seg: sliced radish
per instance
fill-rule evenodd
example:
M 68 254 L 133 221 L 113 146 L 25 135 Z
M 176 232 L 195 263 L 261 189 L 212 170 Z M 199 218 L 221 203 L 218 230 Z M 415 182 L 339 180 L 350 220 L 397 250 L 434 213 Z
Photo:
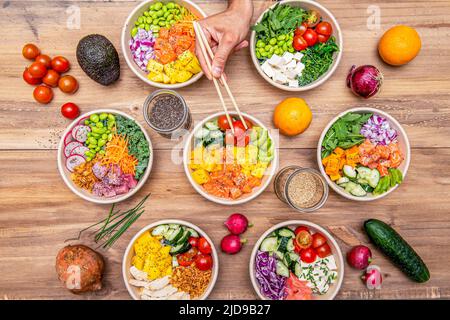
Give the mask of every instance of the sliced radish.
M 66 157 L 69 157 L 74 149 L 78 147 L 83 146 L 83 144 L 77 141 L 71 141 L 73 142 L 69 142 L 64 148 L 64 153 Z
M 72 155 L 68 157 L 66 161 L 66 167 L 70 172 L 74 172 L 74 169 L 78 166 L 86 162 L 85 158 L 79 155 Z
M 87 140 L 87 136 L 90 131 L 91 133 L 91 129 L 89 126 L 79 125 L 75 127 L 72 132 L 72 136 L 76 139 L 75 140 L 83 143 Z
M 89 148 L 82 145 L 76 147 L 72 150 L 70 155 L 79 155 L 85 158 L 85 153 L 90 150 Z
M 64 138 L 64 145 L 66 145 L 71 142 L 73 141 L 72 132 L 73 131 L 69 131 Z

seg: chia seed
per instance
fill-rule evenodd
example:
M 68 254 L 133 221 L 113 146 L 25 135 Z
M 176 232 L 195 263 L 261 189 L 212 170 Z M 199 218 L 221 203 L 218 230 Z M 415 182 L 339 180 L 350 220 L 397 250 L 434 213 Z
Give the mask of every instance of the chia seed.
M 184 115 L 184 107 L 181 101 L 176 96 L 169 94 L 163 94 L 165 95 L 158 96 L 150 103 L 149 112 L 149 119 L 152 124 L 157 128 L 164 131 L 174 129 L 178 127 L 183 119 Z

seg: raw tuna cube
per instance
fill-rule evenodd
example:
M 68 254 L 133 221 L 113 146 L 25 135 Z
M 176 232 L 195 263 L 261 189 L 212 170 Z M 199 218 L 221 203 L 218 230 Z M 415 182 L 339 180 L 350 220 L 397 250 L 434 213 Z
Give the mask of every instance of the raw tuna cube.
M 122 177 L 123 179 L 126 183 L 128 187 L 128 188 L 132 189 L 135 188 L 138 182 L 134 177 L 132 174 L 124 174 Z
M 123 184 L 119 186 L 114 187 L 114 190 L 117 195 L 120 195 L 128 193 L 129 189 L 129 188 L 125 182 L 124 184 Z

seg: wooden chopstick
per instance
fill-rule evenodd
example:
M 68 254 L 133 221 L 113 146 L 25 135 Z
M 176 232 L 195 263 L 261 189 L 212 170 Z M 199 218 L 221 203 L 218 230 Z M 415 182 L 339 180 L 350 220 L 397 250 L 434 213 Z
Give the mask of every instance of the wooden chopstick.
M 240 119 L 244 126 L 246 130 L 248 129 L 247 125 L 243 117 L 235 99 L 227 82 L 225 77 L 222 72 L 221 79 L 220 77 L 221 81 L 225 88 L 240 118 Z M 214 60 L 214 54 L 211 48 L 210 47 L 202 28 L 201 27 L 198 23 L 194 22 L 194 28 L 196 24 L 196 29 L 200 35 L 200 42 L 203 42 L 208 52 L 210 60 Z M 204 58 L 207 60 L 207 57 Z
M 200 27 L 194 20 L 193 24 L 196 35 L 197 33 L 197 37 L 200 41 L 199 42 L 201 49 L 209 70 L 212 75 L 212 66 L 207 54 L 206 50 L 205 45 L 202 40 L 201 35 L 199 32 Z M 231 124 L 233 123 L 227 109 L 224 99 L 217 80 L 213 77 L 212 79 L 219 97 L 226 115 L 228 121 L 230 125 L 231 130 L 234 136 L 234 128 Z

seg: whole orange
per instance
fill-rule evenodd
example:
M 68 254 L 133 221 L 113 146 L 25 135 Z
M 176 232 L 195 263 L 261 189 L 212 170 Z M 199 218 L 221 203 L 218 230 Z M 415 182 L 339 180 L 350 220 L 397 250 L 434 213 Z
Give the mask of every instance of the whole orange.
M 421 40 L 419 35 L 416 30 L 410 27 L 402 25 L 395 26 L 385 32 L 379 42 L 378 49 L 381 58 L 387 63 L 391 65 L 398 66 L 406 64 L 415 58 L 421 50 Z
M 308 128 L 311 123 L 312 119 L 312 112 L 307 104 L 304 99 L 298 98 L 288 98 L 281 102 L 275 109 L 273 116 L 273 120 L 275 127 L 279 129 L 282 134 L 289 136 L 294 136 L 302 133 Z

